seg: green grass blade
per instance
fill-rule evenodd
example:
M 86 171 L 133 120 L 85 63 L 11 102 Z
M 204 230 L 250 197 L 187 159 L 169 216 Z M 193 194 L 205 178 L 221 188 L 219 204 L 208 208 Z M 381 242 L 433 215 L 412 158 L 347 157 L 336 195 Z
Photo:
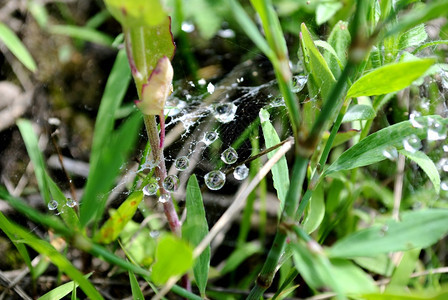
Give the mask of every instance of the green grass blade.
M 79 285 L 77 282 L 71 281 L 64 284 L 53 289 L 37 299 L 40 300 L 57 300 L 61 299 L 67 295 L 71 292 L 73 293 Z M 83 277 L 88 278 L 90 277 L 92 273 L 87 274 Z
M 92 28 L 86 27 L 82 27 L 71 25 L 51 25 L 48 29 L 51 34 L 55 34 L 68 36 L 73 38 L 77 38 L 82 40 L 99 44 L 107 46 L 111 46 L 114 40 L 115 39 L 103 33 Z
M 133 272 L 129 271 L 129 276 L 131 287 L 132 295 L 134 300 L 143 300 L 145 299 L 143 294 L 141 290 L 138 282 Z
M 45 241 L 38 238 L 20 226 L 11 222 L 0 212 L 0 227 L 3 231 L 16 234 L 20 239 L 20 241 L 27 244 L 38 252 L 46 256 L 63 272 L 79 284 L 82 289 L 90 299 L 104 299 L 95 288 L 70 262 L 67 258 L 56 250 L 52 245 Z
M 125 50 L 120 50 L 117 56 L 108 78 L 101 102 L 96 120 L 92 145 L 90 164 L 92 169 L 94 168 L 103 148 L 113 131 L 115 120 L 114 115 L 115 117 L 116 112 L 120 106 L 127 90 L 131 79 L 131 74 L 129 65 Z
M 427 175 L 431 181 L 437 194 L 439 194 L 440 190 L 440 175 L 433 161 L 424 153 L 420 151 L 413 153 L 403 150 L 399 152 L 404 155 L 409 159 L 413 161 L 420 166 Z
M 80 222 L 84 226 L 93 219 L 97 220 L 102 217 L 108 195 L 116 177 L 120 171 L 120 167 L 124 164 L 127 157 L 134 147 L 142 121 L 142 117 L 140 112 L 136 112 L 116 131 L 104 145 L 97 162 L 90 172 L 80 207 Z
M 417 266 L 419 262 L 419 255 L 422 250 L 419 248 L 404 252 L 403 256 L 400 261 L 399 265 L 395 268 L 389 284 L 387 287 L 385 292 L 404 292 L 408 291 L 408 283 L 410 280 L 413 272 Z
M 13 31 L 7 27 L 4 23 L 0 22 L 0 39 L 6 46 L 23 65 L 31 71 L 34 72 L 38 69 L 35 62 L 31 55 L 23 44 Z
M 356 105 L 352 105 L 344 115 L 342 122 L 343 123 L 361 120 L 367 120 L 375 118 L 376 114 L 374 110 L 371 105 L 365 105 L 360 104 Z
M 256 242 L 250 242 L 244 244 L 234 251 L 227 259 L 223 267 L 220 272 L 221 276 L 226 274 L 229 272 L 233 271 L 243 262 L 248 258 L 257 253 L 262 254 L 263 250 L 260 244 Z
M 313 192 L 309 203 L 303 223 L 303 229 L 309 234 L 316 230 L 322 222 L 324 218 L 325 214 L 324 188 L 321 183 Z
M 346 151 L 325 171 L 325 175 L 342 170 L 349 170 L 355 168 L 369 165 L 386 159 L 382 152 L 389 146 L 393 146 L 399 150 L 403 150 L 403 139 L 413 134 L 417 135 L 420 139 L 425 138 L 427 133 L 425 128 L 414 128 L 409 121 L 405 121 L 393 125 L 378 131 L 370 135 L 357 144 Z M 428 124 L 428 118 L 436 119 L 443 126 L 448 126 L 448 120 L 436 115 L 416 118 L 416 121 L 422 124 Z
M 271 171 L 273 176 L 274 186 L 281 204 L 281 212 L 283 209 L 290 182 L 289 177 L 288 166 L 284 155 L 274 166 Z M 266 147 L 267 148 L 274 146 L 280 143 L 280 139 L 277 134 L 274 128 L 269 119 L 270 116 L 268 111 L 262 108 L 259 113 L 260 118 Z M 278 150 L 268 153 L 269 160 Z
M 448 233 L 447 219 L 448 221 L 448 210 L 444 209 L 429 209 L 425 210 L 403 212 L 401 215 L 401 221 L 390 219 L 383 225 L 376 225 L 369 228 L 358 231 L 336 242 L 332 247 L 327 250 L 328 254 L 332 257 L 341 257 L 348 258 L 368 256 L 374 256 L 380 254 L 428 247 L 436 242 Z
M 201 191 L 195 175 L 192 175 L 188 181 L 186 195 L 186 203 L 187 215 L 186 220 L 182 227 L 183 237 L 194 246 L 196 247 L 209 232 L 202 199 Z M 204 296 L 207 283 L 210 264 L 210 246 L 208 246 L 196 260 L 193 268 L 194 276 L 200 292 L 202 296 Z
M 432 59 L 422 59 L 420 60 L 408 61 L 389 64 L 379 68 L 365 75 L 352 84 L 347 93 L 347 98 L 354 97 L 380 95 L 394 92 L 405 88 L 418 78 L 431 66 L 436 62 Z

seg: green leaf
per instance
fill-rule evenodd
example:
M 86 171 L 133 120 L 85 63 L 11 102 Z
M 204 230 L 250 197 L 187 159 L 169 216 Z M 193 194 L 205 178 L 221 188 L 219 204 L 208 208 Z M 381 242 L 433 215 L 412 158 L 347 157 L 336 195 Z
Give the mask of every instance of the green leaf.
M 0 22 L 0 39 L 6 46 L 23 65 L 31 71 L 35 72 L 37 68 L 36 64 L 33 58 L 24 45 L 12 30 L 7 27 L 4 23 Z
M 132 295 L 134 300 L 144 300 L 145 298 L 144 296 L 137 280 L 134 273 L 130 271 L 128 272 L 131 286 Z
M 336 80 L 328 66 L 325 60 L 316 47 L 308 30 L 305 24 L 303 22 L 301 26 L 302 45 L 302 49 L 304 56 L 304 63 L 307 74 L 309 74 L 308 82 L 308 86 L 311 93 L 311 97 L 315 97 L 320 91 L 320 93 L 323 99 L 327 99 L 332 87 Z
M 401 90 L 408 86 L 422 75 L 435 61 L 432 59 L 422 59 L 420 60 L 410 61 L 393 63 L 379 68 L 365 75 L 359 79 L 352 85 L 347 93 L 347 98 L 365 96 L 369 96 L 385 94 Z
M 418 46 L 425 42 L 425 41 L 428 37 L 428 36 L 425 30 L 425 26 L 424 24 L 420 24 L 415 27 L 409 30 L 400 36 L 399 43 L 399 49 L 405 49 L 409 47 L 413 47 Z
M 185 17 L 187 18 L 191 17 L 197 25 L 199 32 L 204 39 L 208 40 L 212 38 L 218 31 L 221 27 L 223 19 L 223 15 L 220 13 L 223 9 L 227 11 L 226 6 L 227 2 L 220 0 L 209 1 L 205 0 L 192 0 L 186 5 L 182 5 L 185 12 Z
M 151 280 L 157 285 L 161 285 L 166 283 L 170 277 L 182 275 L 193 266 L 193 250 L 187 243 L 171 234 L 166 234 L 159 239 L 156 251 L 156 261 L 152 267 Z
M 372 257 L 360 257 L 354 258 L 354 262 L 358 265 L 367 270 L 386 277 L 390 277 L 392 273 L 394 266 L 390 258 L 387 254 L 381 254 L 383 255 L 379 255 Z
M 84 227 L 92 218 L 98 221 L 102 216 L 108 195 L 121 168 L 126 161 L 129 154 L 133 149 L 138 135 L 138 131 L 141 125 L 142 117 L 139 112 L 135 112 L 115 133 L 111 135 L 104 145 L 97 161 L 95 165 L 91 167 L 85 190 L 80 207 L 80 221 Z
M 186 203 L 187 215 L 186 220 L 182 226 L 183 238 L 196 247 L 208 233 L 208 225 L 205 214 L 201 191 L 195 175 L 192 175 L 188 181 L 186 193 Z M 196 283 L 202 296 L 204 296 L 207 283 L 210 264 L 210 246 L 207 247 L 196 260 L 193 269 Z
M 359 105 L 352 105 L 348 110 L 344 116 L 342 122 L 343 123 L 361 120 L 367 120 L 375 118 L 376 114 L 373 108 L 369 105 L 357 104 Z
M 436 242 L 448 232 L 448 210 L 444 209 L 428 209 L 424 210 L 403 212 L 401 216 L 401 221 L 390 219 L 383 225 L 376 225 L 356 232 L 336 242 L 327 252 L 330 257 L 341 257 L 348 258 L 364 256 L 374 256 L 380 254 L 428 247 Z
M 117 239 L 120 234 L 126 225 L 133 217 L 139 205 L 143 198 L 143 192 L 137 191 L 131 194 L 109 218 L 95 236 L 93 241 L 97 242 L 107 244 Z
M 261 247 L 260 243 L 254 242 L 250 242 L 244 244 L 240 247 L 235 250 L 227 259 L 223 267 L 220 272 L 221 276 L 235 270 L 238 266 L 248 258 L 257 253 L 262 253 L 263 251 L 262 247 Z
M 348 48 L 351 42 L 351 38 L 350 33 L 348 29 L 348 22 L 339 21 L 333 28 L 331 32 L 327 41 L 330 44 L 337 54 L 337 56 L 341 62 L 342 66 L 345 66 L 347 60 L 347 56 Z M 330 56 L 329 53 L 325 53 L 324 55 L 326 62 L 327 60 L 328 65 L 335 77 L 339 77 L 341 70 L 340 66 L 336 59 Z
M 357 130 L 351 129 L 353 130 L 345 131 L 340 131 L 337 133 L 332 145 L 332 148 L 336 147 L 348 141 L 355 136 L 359 134 L 359 131 Z M 324 139 L 328 139 L 328 138 L 330 135 L 330 133 L 326 132 L 325 131 L 323 138 Z
M 406 292 L 408 289 L 408 283 L 411 278 L 412 273 L 416 268 L 419 261 L 419 255 L 422 250 L 418 248 L 408 251 L 404 252 L 399 264 L 395 269 L 391 278 L 391 280 L 386 289 L 386 292 Z
M 279 198 L 281 207 L 280 211 L 282 212 L 285 201 L 287 192 L 290 184 L 289 177 L 288 166 L 284 155 L 274 166 L 271 171 L 273 176 L 274 188 L 276 189 L 278 198 Z M 259 113 L 263 134 L 265 141 L 266 149 L 276 145 L 280 143 L 280 138 L 279 138 L 275 129 L 269 120 L 270 116 L 268 111 L 262 108 Z M 268 153 L 269 160 L 278 150 Z
M 337 11 L 343 7 L 342 3 L 338 1 L 325 1 L 319 3 L 316 10 L 316 21 L 317 25 L 320 25 L 328 21 Z
M 306 215 L 303 224 L 303 229 L 309 234 L 316 230 L 323 220 L 325 213 L 324 190 L 321 183 L 313 192 L 306 211 Z
M 142 26 L 155 26 L 160 24 L 165 19 L 167 15 L 163 8 L 163 7 L 159 0 L 135 0 L 131 1 L 121 0 L 105 0 L 105 3 L 108 9 L 115 18 L 126 28 Z
M 417 135 L 421 139 L 426 137 L 426 130 L 423 128 L 414 128 L 409 121 L 405 121 L 387 127 L 372 134 L 362 140 L 357 144 L 346 151 L 325 171 L 326 175 L 343 170 L 349 170 L 355 168 L 369 165 L 386 159 L 383 154 L 383 151 L 389 146 L 395 147 L 399 150 L 403 149 L 403 139 L 413 134 Z M 422 124 L 428 124 L 428 118 L 436 119 L 443 126 L 448 126 L 448 119 L 441 118 L 440 116 L 434 115 L 414 119 Z
M 440 192 L 440 175 L 433 161 L 424 153 L 420 151 L 415 151 L 417 152 L 413 153 L 403 150 L 399 152 L 404 155 L 411 160 L 418 164 L 428 176 L 432 183 L 437 194 Z
M 52 245 L 45 241 L 40 239 L 22 227 L 11 222 L 0 212 L 0 228 L 6 232 L 13 233 L 20 238 L 20 241 L 28 245 L 38 252 L 49 258 L 60 270 L 68 275 L 72 279 L 78 283 L 81 288 L 90 299 L 104 299 L 95 288 L 70 262 L 67 258 L 56 250 Z
M 324 56 L 325 60 L 329 66 L 333 74 L 339 74 L 342 69 L 343 69 L 344 65 L 341 60 L 340 60 L 338 55 L 332 46 L 327 42 L 320 40 L 318 40 L 313 42 L 316 46 L 321 48 L 325 50 Z M 330 63 L 334 60 L 336 64 L 335 67 L 334 65 L 336 71 L 339 71 L 339 73 L 335 73 L 333 69 L 331 68 Z M 332 55 L 327 55 L 330 54 Z
M 113 38 L 103 33 L 92 28 L 87 27 L 83 27 L 71 25 L 51 25 L 48 29 L 51 34 L 55 34 L 68 36 L 73 38 L 77 38 L 83 40 L 107 46 L 111 46 L 114 40 Z
M 40 300 L 56 300 L 61 299 L 67 295 L 71 292 L 73 292 L 80 285 L 76 282 L 72 281 L 70 281 L 53 289 L 37 299 Z M 88 278 L 90 277 L 92 273 L 87 274 L 83 277 Z

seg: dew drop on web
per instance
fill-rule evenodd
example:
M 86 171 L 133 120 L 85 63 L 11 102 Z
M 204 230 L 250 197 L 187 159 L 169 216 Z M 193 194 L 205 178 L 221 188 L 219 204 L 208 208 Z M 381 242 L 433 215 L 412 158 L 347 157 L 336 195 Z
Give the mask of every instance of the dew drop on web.
M 207 89 L 208 93 L 213 94 L 215 90 L 215 86 L 210 82 L 207 86 Z
M 184 156 L 181 156 L 175 160 L 175 167 L 178 171 L 182 171 L 186 170 L 189 166 L 189 161 L 188 157 Z
M 409 152 L 414 153 L 418 151 L 422 146 L 421 140 L 414 134 L 411 135 L 403 140 L 403 145 L 405 150 Z
M 230 147 L 224 151 L 221 155 L 221 159 L 224 163 L 228 164 L 232 164 L 236 162 L 238 158 L 238 155 L 235 149 L 231 147 Z
M 163 203 L 165 203 L 169 201 L 170 197 L 170 195 L 168 194 L 163 194 L 159 197 L 158 202 Z
M 49 210 L 53 211 L 53 210 L 57 209 L 58 205 L 58 202 L 55 200 L 51 200 L 48 204 L 48 206 L 47 204 Z
M 150 183 L 143 188 L 143 191 L 144 195 L 149 196 L 157 195 L 156 194 L 159 188 L 159 185 L 155 182 L 151 182 L 153 183 Z
M 423 128 L 423 125 L 416 120 L 414 118 L 421 117 L 421 113 L 420 113 L 417 111 L 412 111 L 409 116 L 409 120 L 411 124 L 414 128 Z
M 207 173 L 204 178 L 206 186 L 211 190 L 217 190 L 221 189 L 224 185 L 226 180 L 225 174 L 220 171 L 212 171 L 208 173 Z
M 443 191 L 448 191 L 448 180 L 445 180 L 441 182 L 440 186 Z
M 442 160 L 441 158 L 437 164 L 437 167 L 444 172 L 448 172 L 448 159 L 446 158 L 442 158 Z
M 74 200 L 70 198 L 67 198 L 66 204 L 67 206 L 72 208 L 76 206 L 77 202 Z
M 447 131 L 446 127 L 436 120 L 432 118 L 428 118 L 428 120 L 427 139 L 430 141 L 434 141 L 443 140 L 445 139 L 447 135 Z
M 233 174 L 234 178 L 238 180 L 243 180 L 247 178 L 249 174 L 249 168 L 247 168 L 247 166 L 243 164 L 244 165 L 237 166 L 234 171 Z
M 392 161 L 396 161 L 398 157 L 398 152 L 396 148 L 392 146 L 387 146 L 382 152 L 383 156 Z
M 230 122 L 234 120 L 237 107 L 235 104 L 231 103 L 219 103 L 221 104 L 214 105 L 212 112 L 212 113 L 216 120 L 217 120 L 222 123 L 226 123 Z
M 163 187 L 166 191 L 171 192 L 172 192 L 176 191 L 179 184 L 179 180 L 177 176 L 175 175 L 170 175 L 166 177 L 163 182 Z
M 297 76 L 293 76 L 293 86 L 291 90 L 293 93 L 297 93 L 301 91 L 304 87 L 306 84 L 308 80 L 308 76 L 306 75 L 295 75 Z
M 218 137 L 218 133 L 213 131 L 211 132 L 207 132 L 204 136 L 202 140 L 207 146 L 214 142 Z
M 157 238 L 160 234 L 160 232 L 156 230 L 152 230 L 154 231 L 150 231 L 150 233 L 149 233 L 152 238 Z

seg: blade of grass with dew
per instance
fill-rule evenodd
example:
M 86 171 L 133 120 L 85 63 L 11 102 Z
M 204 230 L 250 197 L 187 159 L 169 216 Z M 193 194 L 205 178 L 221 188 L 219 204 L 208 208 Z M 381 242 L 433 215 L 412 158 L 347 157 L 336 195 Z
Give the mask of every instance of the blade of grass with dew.
M 106 141 L 102 148 L 100 155 L 93 169 L 91 168 L 80 208 L 80 222 L 84 226 L 93 219 L 97 221 L 101 218 L 104 211 L 107 198 L 115 179 L 129 154 L 134 147 L 138 134 L 138 130 L 142 123 L 142 117 L 140 112 L 135 112 L 117 131 L 110 135 L 110 139 Z
M 155 262 L 152 267 L 151 280 L 157 285 L 165 284 L 171 277 L 181 275 L 188 271 L 193 265 L 193 249 L 186 242 L 171 234 L 164 234 L 158 241 L 156 252 Z
M 283 156 L 274 166 L 271 171 L 273 176 L 274 186 L 277 192 L 277 195 L 281 203 L 280 207 L 280 211 L 283 211 L 286 195 L 290 185 L 288 167 L 285 156 Z M 270 116 L 268 111 L 262 108 L 259 113 L 260 119 L 266 147 L 269 148 L 280 143 L 280 139 L 277 134 L 273 126 L 270 121 Z M 269 160 L 278 150 L 275 150 L 267 154 Z
M 334 172 L 345 170 L 349 170 L 355 168 L 369 165 L 386 159 L 382 152 L 389 146 L 395 147 L 398 151 L 404 149 L 403 142 L 403 138 L 414 134 L 420 138 L 426 138 L 427 133 L 424 128 L 414 128 L 409 121 L 404 121 L 385 128 L 374 133 L 363 139 L 357 144 L 346 151 L 325 171 L 325 175 L 328 175 Z M 415 118 L 416 121 L 422 124 L 427 124 L 428 118 L 434 119 L 443 126 L 448 126 L 448 120 L 436 115 Z
M 364 120 L 374 119 L 376 116 L 376 114 L 373 108 L 369 105 L 358 104 L 356 105 L 352 105 L 344 115 L 343 120 L 342 118 L 342 123 L 353 122 L 353 121 Z
M 28 51 L 24 45 L 12 30 L 4 24 L 5 23 L 0 22 L 0 39 L 6 46 L 23 65 L 31 71 L 34 72 L 38 69 L 35 62 L 31 55 Z
M 55 288 L 38 298 L 38 300 L 57 300 L 61 299 L 67 295 L 71 292 L 75 291 L 76 289 L 79 285 L 76 281 L 71 281 L 66 283 Z M 87 280 L 92 274 L 93 273 L 89 273 L 84 276 Z
M 122 231 L 126 225 L 132 218 L 135 214 L 140 203 L 143 199 L 143 191 L 136 191 L 129 195 L 128 197 L 110 217 L 96 234 L 94 238 L 94 241 L 99 243 L 108 244 L 117 239 L 119 235 Z
M 408 152 L 410 151 L 401 150 L 400 153 L 406 156 L 406 157 L 414 162 L 422 168 L 422 169 L 427 175 L 431 181 L 436 192 L 438 195 L 440 192 L 440 175 L 435 164 L 434 163 L 424 152 L 418 151 L 414 153 Z
M 0 212 L 0 226 L 3 231 L 14 232 L 20 239 L 20 241 L 28 245 L 38 252 L 48 257 L 60 270 L 68 275 L 72 279 L 77 282 L 82 289 L 90 299 L 104 299 L 101 295 L 94 287 L 70 262 L 67 258 L 56 250 L 52 245 L 45 241 L 40 239 L 22 227 L 11 222 Z
M 416 248 L 424 248 L 433 244 L 448 233 L 448 228 L 447 224 L 448 216 L 448 210 L 444 209 L 425 209 L 427 210 L 409 211 L 401 213 L 401 220 L 399 223 L 391 218 L 386 221 L 385 225 L 376 225 L 356 232 L 338 241 L 326 251 L 330 257 L 348 258 L 370 256 L 386 253 L 400 251 L 404 251 Z
M 141 290 L 138 282 L 133 272 L 129 271 L 129 278 L 131 286 L 132 295 L 134 300 L 144 300 L 145 298 Z
M 87 27 L 83 27 L 71 25 L 51 25 L 48 29 L 51 34 L 62 35 L 68 36 L 72 38 L 75 38 L 90 42 L 95 43 L 106 46 L 111 46 L 114 40 L 112 37 L 94 29 Z
M 195 247 L 199 244 L 202 239 L 207 235 L 209 231 L 204 208 L 201 191 L 195 175 L 192 175 L 188 181 L 186 192 L 186 205 L 187 213 L 186 220 L 182 226 L 182 236 Z M 210 245 L 196 258 L 193 269 L 195 279 L 202 297 L 204 297 L 207 284 L 210 262 Z
M 380 95 L 385 94 L 401 90 L 412 84 L 412 82 L 416 80 L 431 66 L 435 63 L 435 59 L 422 59 L 420 60 L 408 61 L 404 62 L 392 63 L 376 69 L 373 71 L 363 76 L 355 82 L 353 84 L 347 92 L 347 98 L 354 97 Z

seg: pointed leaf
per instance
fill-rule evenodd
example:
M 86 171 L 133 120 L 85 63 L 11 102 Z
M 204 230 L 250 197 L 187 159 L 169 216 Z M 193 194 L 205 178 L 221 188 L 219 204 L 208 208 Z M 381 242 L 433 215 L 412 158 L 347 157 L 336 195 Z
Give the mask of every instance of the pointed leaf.
M 348 110 L 344 116 L 342 121 L 343 123 L 361 120 L 367 120 L 375 118 L 376 114 L 374 110 L 370 105 L 365 105 L 359 104 L 357 105 L 352 105 Z
M 131 271 L 129 271 L 129 279 L 130 279 L 132 295 L 134 300 L 144 300 L 145 298 L 139 285 L 134 273 Z
M 158 0 L 135 0 L 131 1 L 121 0 L 105 0 L 106 6 L 113 16 L 121 23 L 123 27 L 130 28 L 128 27 L 149 26 L 154 26 L 160 24 L 164 19 L 167 16 L 160 1 Z
M 419 165 L 428 176 L 432 183 L 437 194 L 440 192 L 440 175 L 433 161 L 424 153 L 420 151 L 413 153 L 403 150 L 399 151 L 401 153 L 414 162 Z

